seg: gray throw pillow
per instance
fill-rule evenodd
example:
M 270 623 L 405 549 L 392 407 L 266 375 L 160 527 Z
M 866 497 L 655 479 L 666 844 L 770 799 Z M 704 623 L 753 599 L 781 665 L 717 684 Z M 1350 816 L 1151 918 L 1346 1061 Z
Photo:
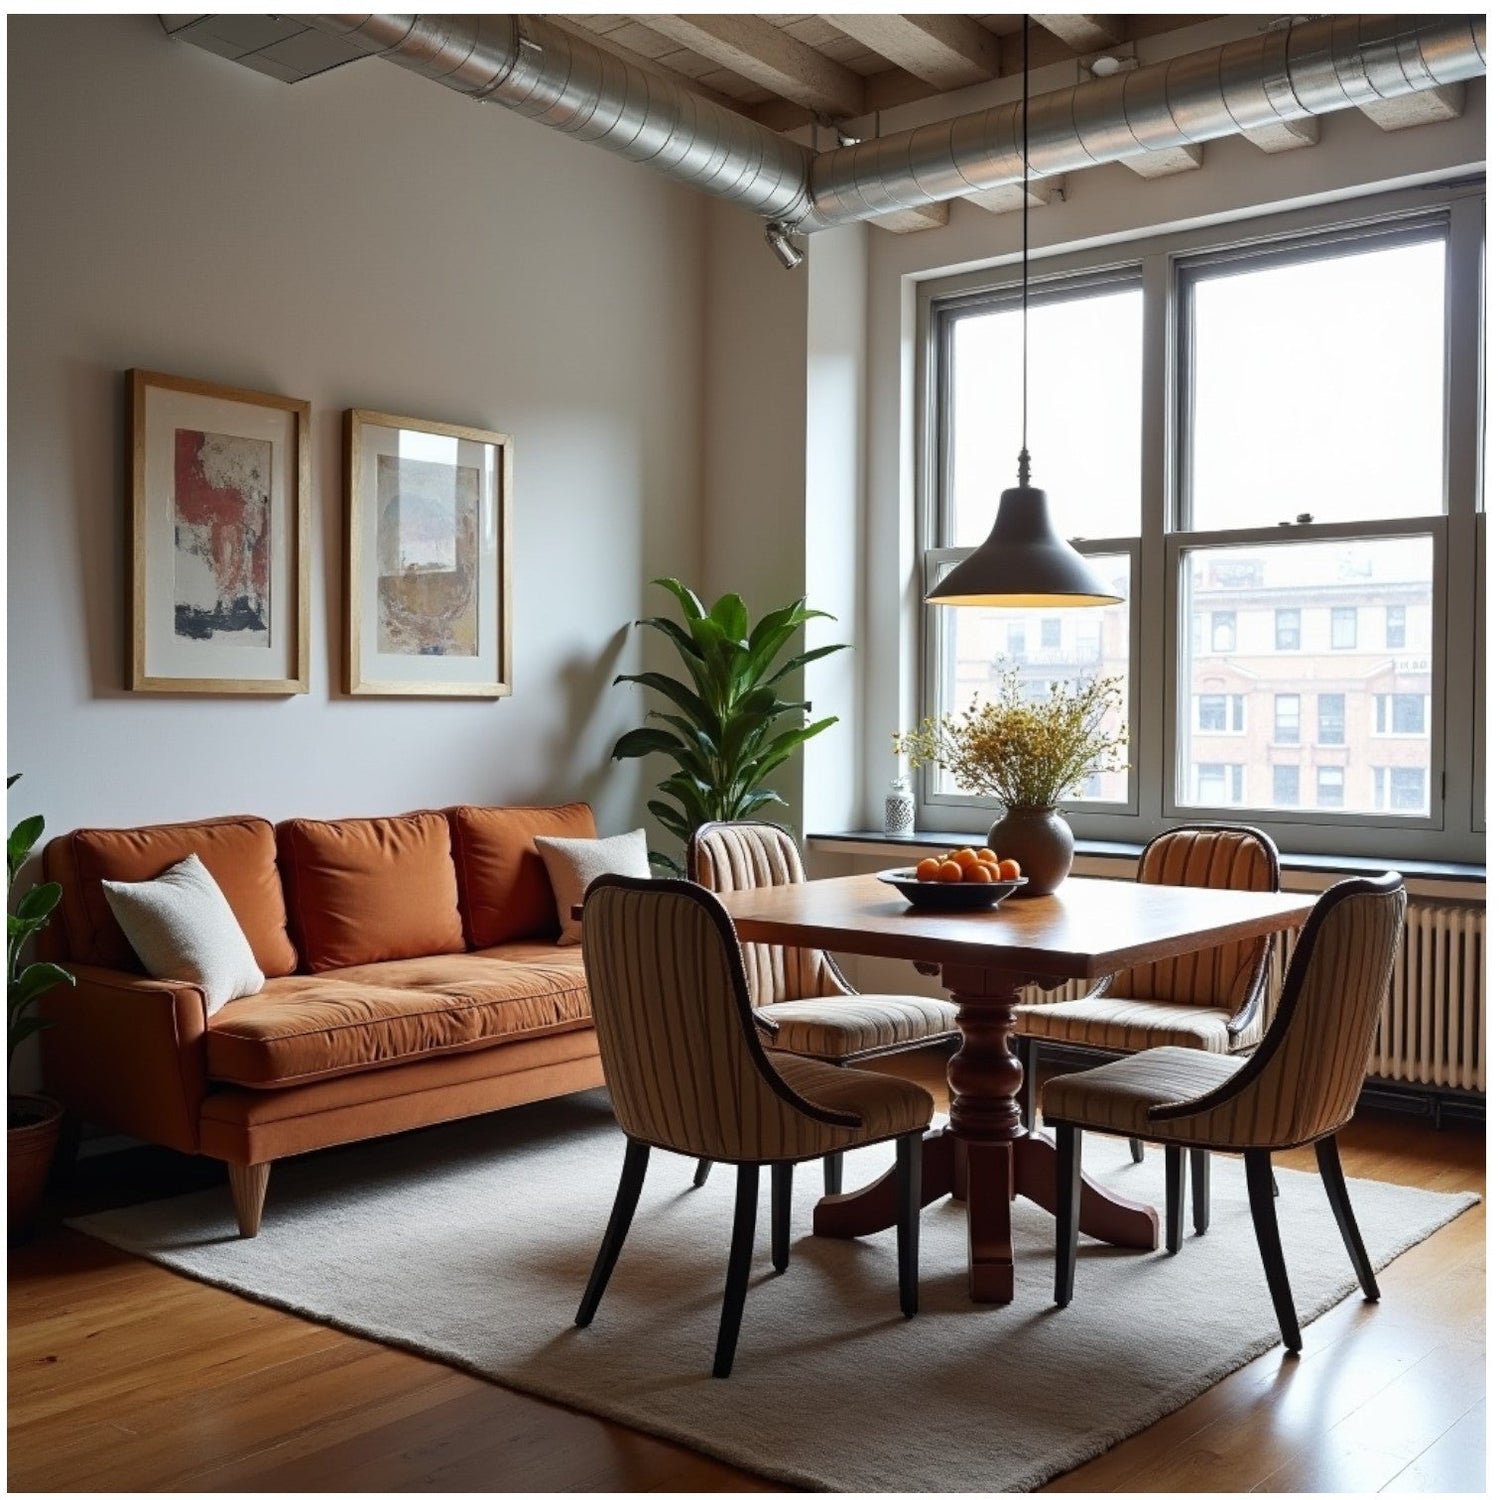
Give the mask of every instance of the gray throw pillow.
M 266 982 L 232 909 L 214 879 L 196 855 L 190 855 L 153 880 L 138 882 L 102 881 L 106 900 L 140 961 L 153 977 L 194 983 L 202 988 L 209 1016 L 231 1000 L 257 994 Z
M 594 839 L 537 836 L 534 842 L 545 864 L 554 894 L 562 930 L 558 945 L 575 945 L 581 943 L 581 923 L 572 916 L 573 908 L 582 901 L 587 886 L 600 875 L 608 873 L 647 878 L 651 875 L 645 829 L 639 829 L 617 836 Z

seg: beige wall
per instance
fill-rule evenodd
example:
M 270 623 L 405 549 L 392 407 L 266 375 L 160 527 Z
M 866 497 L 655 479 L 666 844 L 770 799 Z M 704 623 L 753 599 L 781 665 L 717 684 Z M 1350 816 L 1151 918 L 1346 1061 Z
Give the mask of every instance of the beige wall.
M 12 18 L 9 23 L 10 226 L 9 769 L 24 771 L 12 814 L 43 810 L 51 830 L 255 811 L 271 816 L 368 814 L 457 801 L 593 800 L 606 830 L 641 821 L 646 772 L 607 762 L 614 735 L 638 720 L 640 699 L 609 679 L 639 659 L 639 634 L 625 627 L 645 610 L 651 576 L 700 570 L 705 200 L 640 168 L 372 60 L 290 88 L 164 37 L 153 16 Z M 313 404 L 312 689 L 286 700 L 143 696 L 124 692 L 123 370 L 135 365 L 309 399 Z M 350 405 L 496 428 L 515 435 L 515 696 L 496 702 L 349 700 L 339 695 L 342 410 Z

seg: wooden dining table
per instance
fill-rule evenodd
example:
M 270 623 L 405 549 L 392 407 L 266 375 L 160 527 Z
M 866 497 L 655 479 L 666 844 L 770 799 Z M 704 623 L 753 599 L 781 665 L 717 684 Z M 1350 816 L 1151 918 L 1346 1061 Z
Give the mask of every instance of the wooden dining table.
M 1315 902 L 1310 895 L 1164 886 L 1072 876 L 1050 897 L 1004 899 L 992 911 L 944 912 L 918 909 L 876 875 L 858 875 L 722 895 L 741 940 L 933 963 L 957 1005 L 961 1044 L 947 1066 L 951 1106 L 947 1126 L 928 1133 L 922 1160 L 923 1206 L 950 1195 L 967 1203 L 970 1297 L 976 1303 L 1008 1303 L 1015 1295 L 1010 1203 L 1017 1194 L 1055 1213 L 1055 1149 L 1049 1136 L 1026 1128 L 1018 1102 L 1024 1071 L 1010 1044 L 1023 987 L 1032 982 L 1051 988 L 1070 980 L 1093 980 L 1132 966 L 1300 926 Z M 1114 1195 L 1085 1175 L 1080 1214 L 1081 1232 L 1116 1246 L 1149 1250 L 1159 1245 L 1159 1223 L 1155 1209 Z M 863 1190 L 823 1198 L 814 1211 L 814 1234 L 847 1238 L 873 1233 L 897 1223 L 895 1169 Z

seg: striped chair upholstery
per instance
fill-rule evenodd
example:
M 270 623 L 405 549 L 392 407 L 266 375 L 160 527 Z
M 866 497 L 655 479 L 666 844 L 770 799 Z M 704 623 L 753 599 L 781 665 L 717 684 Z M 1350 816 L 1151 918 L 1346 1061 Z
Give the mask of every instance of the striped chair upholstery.
M 1294 951 L 1279 1006 L 1264 1038 L 1248 1058 L 1233 1057 L 1170 1046 L 1152 1049 L 1091 1070 L 1052 1078 L 1041 1091 L 1045 1122 L 1059 1128 L 1059 1167 L 1076 1173 L 1075 1133 L 1082 1128 L 1155 1141 L 1168 1148 L 1168 1249 L 1177 1250 L 1181 1236 L 1181 1156 L 1184 1148 L 1245 1154 L 1253 1215 L 1284 1338 L 1291 1349 L 1301 1346 L 1276 1227 L 1269 1153 L 1314 1142 L 1331 1203 L 1368 1298 L 1379 1296 L 1344 1190 L 1334 1134 L 1351 1118 L 1366 1074 L 1381 1010 L 1389 989 L 1407 898 L 1399 876 L 1392 872 L 1377 880 L 1347 879 L 1326 890 L 1311 914 Z M 1062 1263 L 1066 1249 L 1059 1229 L 1059 1300 L 1064 1303 Z M 1059 1180 L 1059 1203 L 1065 1202 L 1065 1184 Z
M 823 950 L 749 942 L 743 948 L 751 1001 L 761 1016 L 777 1025 L 775 1048 L 839 1062 L 857 1061 L 957 1036 L 957 1008 L 952 1002 L 915 995 L 858 995 Z M 802 883 L 806 878 L 796 843 L 784 830 L 770 823 L 747 821 L 705 824 L 696 831 L 688 847 L 689 875 L 709 890 L 719 893 Z
M 714 1374 L 727 1377 L 732 1367 L 749 1277 L 761 1165 L 770 1164 L 772 1176 L 772 1260 L 777 1272 L 787 1268 L 793 1163 L 876 1141 L 897 1140 L 898 1252 L 901 1309 L 909 1317 L 916 1311 L 922 1139 L 934 1111 L 928 1091 L 903 1079 L 836 1067 L 815 1059 L 767 1051 L 761 1037 L 775 1028 L 755 1014 L 733 924 L 716 896 L 691 882 L 605 875 L 592 882 L 585 897 L 582 944 L 603 1069 L 617 1118 L 627 1138 L 625 1161 L 610 1222 L 575 1321 L 585 1327 L 594 1317 L 633 1217 L 652 1147 L 737 1165 L 736 1208 Z

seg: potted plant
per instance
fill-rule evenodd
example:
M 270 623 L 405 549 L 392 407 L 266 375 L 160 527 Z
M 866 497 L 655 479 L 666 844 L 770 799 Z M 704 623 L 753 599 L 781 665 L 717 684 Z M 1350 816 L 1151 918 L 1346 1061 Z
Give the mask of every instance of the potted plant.
M 1123 697 L 1120 677 L 1100 677 L 1074 683 L 1051 682 L 1046 698 L 1029 698 L 1018 671 L 1002 675 L 994 702 L 981 702 L 977 694 L 963 714 L 923 719 L 914 730 L 893 736 L 896 753 L 907 755 L 915 768 L 930 763 L 948 771 L 963 791 L 994 797 L 1007 811 L 992 825 L 986 842 L 997 855 L 1019 862 L 1028 882 L 1016 895 L 1041 896 L 1056 890 L 1072 868 L 1073 832 L 1056 807 L 1095 772 L 1123 769 L 1128 735 L 1118 719 Z
M 36 814 L 17 823 L 8 836 L 8 950 L 7 981 L 9 1021 L 8 1066 L 12 1066 L 19 1043 L 51 1022 L 35 1014 L 36 1005 L 44 993 L 61 983 L 75 984 L 74 977 L 60 966 L 47 962 L 23 963 L 23 950 L 31 938 L 46 925 L 61 896 L 61 886 L 54 881 L 33 885 L 15 900 L 17 876 L 44 831 L 44 819 Z M 8 1093 L 8 1221 L 12 1234 L 23 1227 L 35 1211 L 52 1164 L 60 1132 L 62 1109 L 57 1102 L 41 1095 Z M 18 773 L 7 778 L 7 789 L 20 777 Z
M 848 646 L 827 644 L 777 661 L 798 629 L 809 620 L 833 616 L 805 607 L 805 598 L 770 612 L 752 625 L 743 598 L 731 592 L 706 608 L 693 592 L 673 577 L 653 581 L 674 595 L 684 623 L 663 616 L 635 622 L 661 632 L 672 642 L 683 662 L 685 681 L 656 671 L 619 675 L 614 682 L 635 682 L 656 692 L 670 704 L 670 710 L 651 709 L 647 717 L 660 723 L 626 732 L 614 745 L 611 758 L 618 760 L 661 752 L 675 761 L 676 769 L 657 786 L 671 801 L 652 799 L 647 806 L 663 827 L 684 845 L 699 826 L 710 821 L 742 819 L 783 798 L 763 783 L 802 744 L 838 721 L 835 716 L 805 724 L 809 702 L 783 700 L 776 685 L 801 667 Z M 683 867 L 674 859 L 652 852 L 653 865 L 681 875 Z

